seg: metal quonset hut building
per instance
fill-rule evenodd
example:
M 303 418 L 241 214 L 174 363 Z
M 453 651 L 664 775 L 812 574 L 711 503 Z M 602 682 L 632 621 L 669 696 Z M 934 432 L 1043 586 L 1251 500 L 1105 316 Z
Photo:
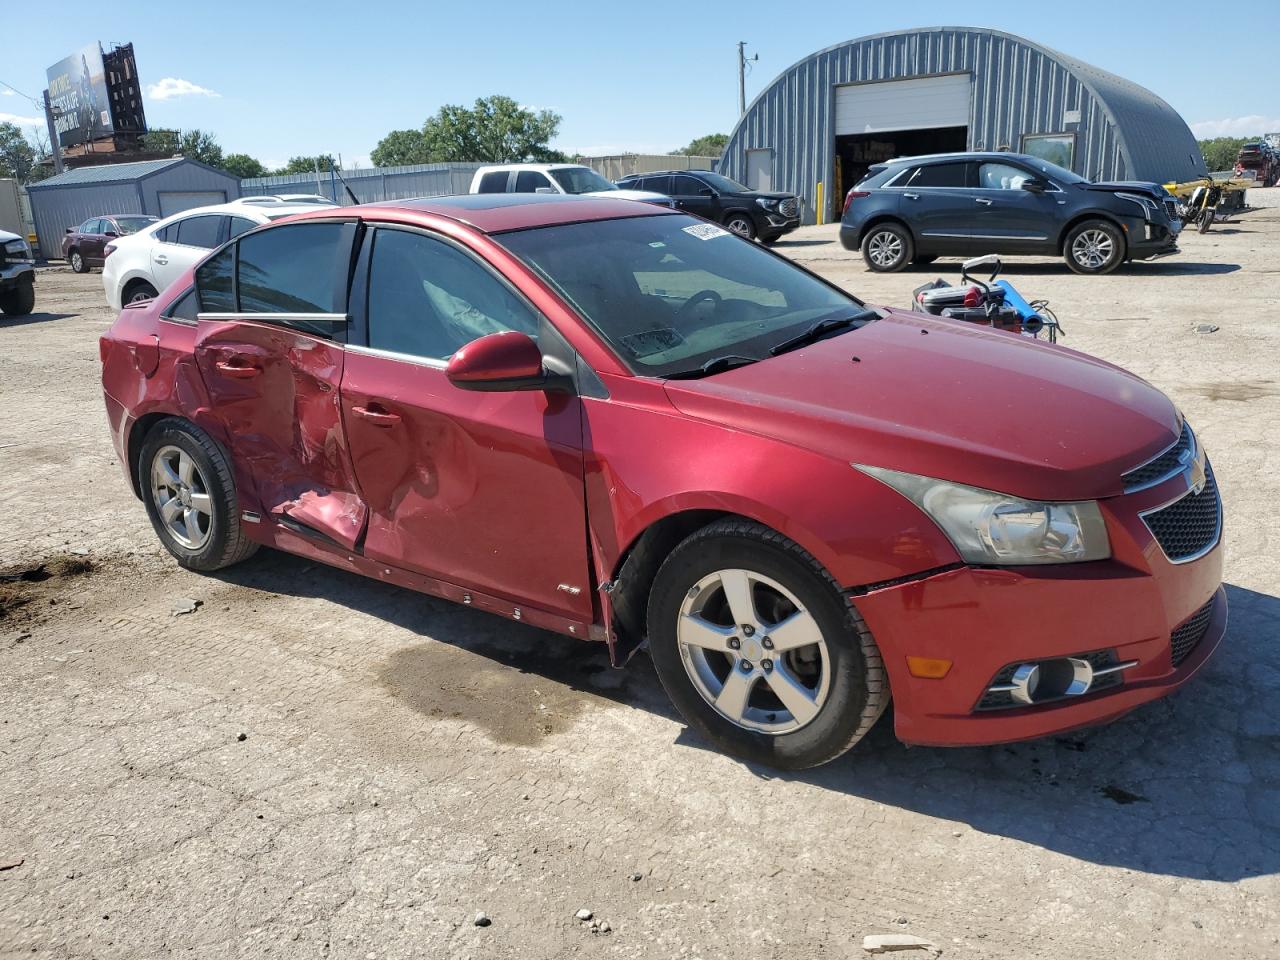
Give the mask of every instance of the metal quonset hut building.
M 1141 86 L 1031 41 L 991 29 L 940 26 L 874 35 L 828 47 L 785 70 L 754 100 L 730 136 L 719 170 L 756 188 L 791 191 L 802 197 L 804 222 L 816 222 L 820 203 L 827 221 L 838 216 L 845 193 L 873 163 L 896 157 L 959 150 L 1010 150 L 1040 155 L 1092 179 L 1183 180 L 1206 173 L 1194 135 L 1180 115 L 1161 99 Z
M 164 217 L 187 209 L 239 199 L 240 193 L 239 178 L 188 158 L 177 157 L 168 159 L 81 167 L 28 186 L 28 191 L 41 252 L 46 257 L 61 256 L 61 240 L 66 227 L 73 227 L 94 216 L 124 213 L 140 213 Z

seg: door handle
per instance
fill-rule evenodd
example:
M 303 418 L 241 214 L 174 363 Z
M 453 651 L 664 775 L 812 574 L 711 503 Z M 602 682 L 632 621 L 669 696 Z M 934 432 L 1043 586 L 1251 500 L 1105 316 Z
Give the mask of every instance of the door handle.
M 154 262 L 161 265 L 164 265 L 168 263 L 168 258 L 163 255 L 156 255 L 154 258 Z
M 990 206 L 993 201 L 989 199 L 983 198 L 975 198 L 975 202 L 982 205 L 986 206 Z
M 215 365 L 217 370 L 224 375 L 232 378 L 241 379 L 248 379 L 256 376 L 260 373 L 260 369 L 253 366 L 242 364 L 238 364 L 227 361 L 218 361 Z
M 903 196 L 908 199 L 915 200 L 919 200 L 919 194 L 913 193 L 904 193 Z
M 401 417 L 397 414 L 381 409 L 375 409 L 370 406 L 352 405 L 352 412 L 359 417 L 368 421 L 373 425 L 380 427 L 390 427 L 400 423 Z

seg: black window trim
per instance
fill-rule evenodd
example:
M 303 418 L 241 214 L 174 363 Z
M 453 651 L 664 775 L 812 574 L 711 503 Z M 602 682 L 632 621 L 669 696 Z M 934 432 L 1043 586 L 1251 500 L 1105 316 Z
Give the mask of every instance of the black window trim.
M 190 320 L 170 315 L 170 311 L 189 294 L 195 293 L 196 289 L 193 281 L 163 307 L 158 316 L 159 320 L 184 326 L 193 327 L 197 325 L 198 320 Z

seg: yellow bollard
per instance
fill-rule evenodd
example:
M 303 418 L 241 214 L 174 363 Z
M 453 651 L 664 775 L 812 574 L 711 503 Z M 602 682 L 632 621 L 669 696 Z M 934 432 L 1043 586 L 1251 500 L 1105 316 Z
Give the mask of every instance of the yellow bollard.
M 824 186 L 823 182 L 818 182 L 816 189 L 816 202 L 817 222 L 819 226 L 825 224 L 825 206 L 823 201 L 824 195 Z

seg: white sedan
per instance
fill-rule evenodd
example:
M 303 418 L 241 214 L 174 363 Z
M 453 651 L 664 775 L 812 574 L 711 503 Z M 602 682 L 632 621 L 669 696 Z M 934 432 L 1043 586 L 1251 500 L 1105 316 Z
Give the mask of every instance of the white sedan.
M 274 197 L 250 197 L 224 204 L 191 209 L 175 214 L 131 235 L 118 238 L 105 247 L 102 277 L 108 304 L 116 311 L 131 302 L 154 298 L 185 271 L 227 240 L 262 224 L 294 214 L 315 210 L 318 203 L 330 203 L 320 198 L 304 201 Z

